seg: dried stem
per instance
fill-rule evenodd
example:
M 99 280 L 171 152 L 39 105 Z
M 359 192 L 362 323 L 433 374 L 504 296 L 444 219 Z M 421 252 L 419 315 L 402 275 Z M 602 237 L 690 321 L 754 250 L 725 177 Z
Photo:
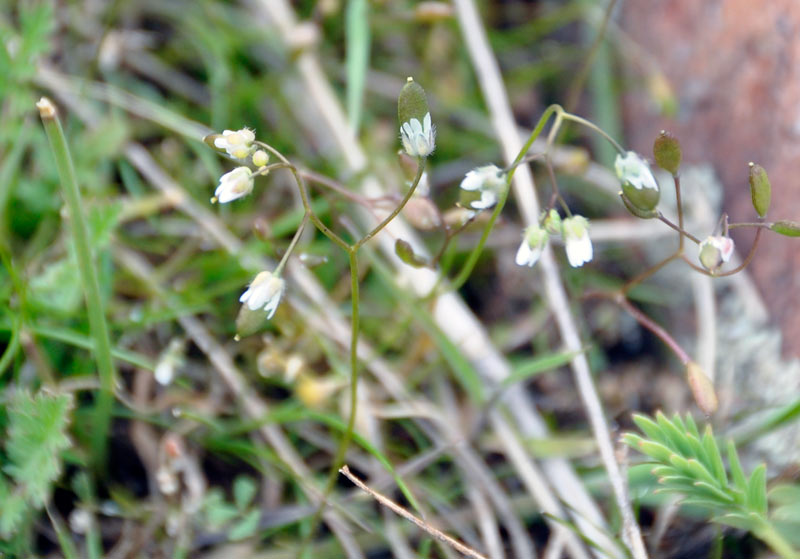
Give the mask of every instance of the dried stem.
M 347 465 L 345 465 L 338 471 L 342 474 L 363 491 L 367 493 L 382 505 L 388 508 L 400 516 L 411 522 L 430 535 L 438 540 L 447 544 L 465 556 L 475 559 L 488 559 L 488 558 L 430 525 L 387 497 L 371 489 L 360 479 L 351 473 Z

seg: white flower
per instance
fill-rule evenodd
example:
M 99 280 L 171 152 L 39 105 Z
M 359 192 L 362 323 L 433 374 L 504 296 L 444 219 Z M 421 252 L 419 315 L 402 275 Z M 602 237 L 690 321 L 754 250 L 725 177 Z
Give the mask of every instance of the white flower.
M 516 264 L 520 266 L 526 266 L 533 267 L 538 261 L 548 240 L 549 236 L 546 230 L 536 224 L 530 226 L 525 230 L 522 242 L 516 254 Z
M 160 385 L 164 386 L 168 385 L 173 381 L 176 371 L 182 367 L 184 363 L 184 343 L 182 339 L 176 338 L 171 341 L 166 350 L 163 351 L 155 368 L 154 373 L 154 378 Z
M 222 176 L 215 192 L 216 199 L 221 203 L 226 203 L 250 194 L 252 192 L 254 180 L 252 176 L 252 171 L 247 167 L 242 166 L 236 168 Z
M 650 169 L 648 162 L 633 151 L 628 151 L 625 156 L 617 154 L 615 162 L 615 169 L 618 177 L 622 183 L 630 183 L 636 190 L 649 189 L 658 191 L 659 187 Z
M 426 113 L 422 123 L 416 118 L 412 118 L 408 121 L 402 124 L 400 128 L 401 139 L 405 150 L 411 157 L 426 157 L 434 151 L 435 145 L 435 128 L 431 123 L 430 112 Z
M 734 250 L 734 242 L 730 237 L 720 236 L 709 236 L 699 244 L 699 259 L 702 265 L 708 270 L 713 271 L 720 267 L 724 263 L 729 262 Z
M 576 214 L 576 216 L 563 219 L 563 234 L 567 256 L 570 265 L 574 267 L 580 267 L 587 262 L 591 261 L 593 256 L 593 247 L 588 232 L 588 220 L 582 216 Z
M 261 271 L 254 279 L 247 290 L 240 296 L 240 302 L 246 304 L 250 310 L 256 311 L 260 308 L 267 312 L 267 319 L 272 318 L 280 302 L 283 293 L 285 289 L 285 283 L 283 279 L 269 271 Z
M 215 139 L 214 142 L 216 148 L 223 149 L 231 156 L 240 159 L 245 159 L 250 153 L 252 145 L 255 140 L 255 136 L 253 131 L 247 128 L 236 131 L 224 130 L 222 136 Z
M 474 192 L 476 191 L 480 193 L 480 199 L 470 200 L 466 205 L 470 208 L 476 210 L 481 210 L 490 208 L 496 205 L 499 197 L 506 185 L 504 171 L 499 168 L 495 165 L 488 165 L 475 168 L 467 173 L 460 185 L 461 189 L 468 192 Z

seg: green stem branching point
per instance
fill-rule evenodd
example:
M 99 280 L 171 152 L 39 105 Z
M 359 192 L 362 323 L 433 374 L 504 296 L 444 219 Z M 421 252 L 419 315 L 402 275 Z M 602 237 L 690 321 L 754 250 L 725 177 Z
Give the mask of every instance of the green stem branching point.
M 109 331 L 104 309 L 87 226 L 83 213 L 83 205 L 73 163 L 68 146 L 55 106 L 48 98 L 43 97 L 37 104 L 40 114 L 56 163 L 71 222 L 71 227 L 80 276 L 86 301 L 91 334 L 94 340 L 94 352 L 97 363 L 100 381 L 100 388 L 95 409 L 95 419 L 92 432 L 93 461 L 98 469 L 105 463 L 107 439 L 109 431 L 114 398 L 113 393 L 116 376 L 112 355 Z

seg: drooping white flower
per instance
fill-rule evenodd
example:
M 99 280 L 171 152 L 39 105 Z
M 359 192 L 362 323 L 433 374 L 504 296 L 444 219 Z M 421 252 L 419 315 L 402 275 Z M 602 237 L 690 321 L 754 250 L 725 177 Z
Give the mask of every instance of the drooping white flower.
M 260 308 L 267 312 L 267 319 L 272 318 L 280 302 L 283 293 L 285 289 L 285 283 L 283 279 L 269 271 L 261 271 L 254 279 L 247 290 L 240 296 L 240 302 L 247 305 L 249 309 L 254 311 Z
M 422 123 L 416 118 L 412 118 L 401 125 L 400 130 L 401 138 L 404 148 L 409 155 L 413 157 L 426 157 L 434 151 L 435 145 L 435 127 L 432 125 L 429 111 L 424 117 Z
M 561 220 L 566 252 L 568 260 L 571 266 L 576 267 L 580 267 L 587 262 L 591 261 L 593 257 L 593 247 L 588 232 L 588 220 L 582 216 L 578 215 Z
M 248 195 L 252 192 L 254 181 L 251 170 L 247 167 L 242 166 L 236 168 L 222 176 L 214 195 L 219 203 L 226 203 Z
M 523 239 L 516 254 L 516 265 L 523 266 L 533 267 L 538 261 L 549 238 L 548 232 L 537 224 L 528 227 L 524 233 Z
M 255 137 L 254 132 L 248 128 L 244 128 L 236 131 L 228 130 L 224 130 L 222 136 L 218 137 L 213 141 L 216 148 L 223 149 L 231 156 L 240 159 L 245 159 L 250 154 Z
M 702 265 L 710 271 L 714 271 L 722 265 L 730 260 L 734 250 L 734 242 L 730 237 L 722 236 L 709 236 L 699 244 L 699 259 Z
M 636 190 L 649 189 L 658 191 L 659 187 L 649 167 L 649 163 L 636 153 L 632 151 L 628 151 L 625 155 L 617 154 L 615 162 L 615 169 L 618 177 L 622 183 L 630 183 Z
M 505 176 L 505 172 L 495 165 L 488 165 L 474 168 L 466 174 L 460 185 L 461 189 L 468 192 L 477 192 L 481 195 L 479 199 L 471 199 L 462 205 L 470 208 L 474 210 L 481 210 L 490 208 L 497 204 L 498 199 L 506 185 Z

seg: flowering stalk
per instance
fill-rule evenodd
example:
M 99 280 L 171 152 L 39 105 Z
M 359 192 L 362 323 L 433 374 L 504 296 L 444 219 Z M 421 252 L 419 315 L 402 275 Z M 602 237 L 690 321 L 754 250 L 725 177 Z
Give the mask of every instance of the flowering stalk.
M 71 221 L 71 226 L 80 275 L 87 306 L 91 334 L 94 340 L 93 349 L 97 363 L 100 380 L 100 388 L 95 409 L 95 415 L 92 433 L 93 458 L 98 468 L 105 463 L 107 441 L 113 405 L 113 391 L 115 383 L 116 373 L 112 357 L 109 331 L 106 319 L 86 223 L 84 219 L 84 208 L 69 148 L 55 107 L 49 99 L 43 97 L 37 104 L 44 127 L 55 159 Z
M 507 200 L 512 179 L 516 169 L 541 133 L 551 116 L 563 110 L 559 105 L 551 105 L 545 110 L 531 134 L 514 161 L 507 169 L 505 188 L 500 192 L 497 203 L 485 227 L 478 243 L 473 249 L 459 273 L 450 283 L 450 289 L 457 290 L 466 282 L 473 270 L 488 239 L 489 235 Z

